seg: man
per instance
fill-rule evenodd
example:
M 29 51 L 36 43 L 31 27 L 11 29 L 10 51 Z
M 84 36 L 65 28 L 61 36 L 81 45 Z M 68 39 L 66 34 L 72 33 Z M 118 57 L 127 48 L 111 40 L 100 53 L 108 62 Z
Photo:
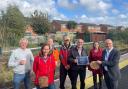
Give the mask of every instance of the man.
M 59 51 L 58 50 L 54 45 L 53 39 L 49 38 L 51 39 L 48 39 L 47 44 L 49 44 L 50 48 L 50 53 L 53 53 L 54 59 L 55 57 L 56 64 L 57 66 L 59 59 Z
M 14 89 L 20 89 L 20 84 L 23 80 L 24 82 L 25 89 L 31 89 L 30 84 L 30 74 L 32 71 L 32 66 L 34 59 L 32 53 L 30 49 L 27 49 L 28 41 L 27 39 L 23 38 L 19 41 L 19 43 L 20 47 L 14 50 L 11 55 L 9 60 L 8 65 L 9 67 L 13 67 L 14 73 L 13 83 L 14 85 Z
M 70 79 L 71 74 L 70 73 L 70 67 L 68 63 L 67 62 L 69 54 L 70 51 L 72 47 L 70 42 L 70 38 L 67 36 L 64 37 L 64 42 L 61 47 L 60 50 L 60 63 L 61 61 L 60 66 L 60 89 L 65 89 L 64 85 L 67 74 L 68 75 Z
M 70 53 L 68 62 L 70 65 L 71 75 L 71 79 L 72 89 L 78 89 L 76 88 L 77 82 L 77 78 L 79 74 L 80 78 L 80 89 L 85 89 L 85 80 L 84 82 L 86 75 L 86 65 L 77 65 L 77 57 L 83 56 L 87 56 L 85 49 L 83 47 L 83 43 L 84 43 L 83 39 L 78 39 L 76 47 L 72 48 Z
M 103 72 L 105 80 L 106 85 L 108 89 L 118 89 L 118 81 L 120 77 L 119 63 L 120 55 L 119 51 L 113 47 L 113 43 L 111 39 L 106 39 L 105 42 L 106 48 L 103 52 L 103 57 L 102 55 L 103 59 L 102 60 L 104 61 L 97 61 L 97 63 L 102 65 L 103 67 Z

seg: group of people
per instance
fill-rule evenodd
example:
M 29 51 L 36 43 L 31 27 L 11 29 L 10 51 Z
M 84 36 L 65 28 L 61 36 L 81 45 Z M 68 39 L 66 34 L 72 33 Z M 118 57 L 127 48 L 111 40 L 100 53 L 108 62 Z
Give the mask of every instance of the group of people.
M 54 82 L 54 77 L 57 64 L 58 65 L 60 65 L 60 78 L 59 76 L 60 84 L 60 89 L 66 89 L 65 86 L 65 81 L 68 74 L 68 76 L 71 82 L 71 89 L 77 89 L 77 79 L 79 74 L 80 82 L 80 89 L 85 89 L 85 85 L 86 71 L 87 67 L 92 73 L 93 77 L 94 89 L 103 89 L 102 85 L 103 77 L 104 75 L 104 78 L 106 85 L 108 89 L 118 89 L 118 81 L 120 77 L 119 63 L 120 55 L 119 51 L 113 47 L 113 43 L 111 39 L 107 39 L 105 40 L 105 44 L 106 48 L 104 49 L 101 48 L 98 42 L 94 42 L 93 45 L 92 49 L 90 51 L 88 55 L 87 52 L 83 45 L 84 45 L 84 40 L 82 39 L 78 39 L 76 43 L 76 46 L 72 46 L 71 42 L 70 37 L 66 36 L 65 35 L 63 39 L 63 43 L 61 46 L 59 50 L 54 46 L 53 39 L 48 39 L 47 43 L 42 44 L 41 49 L 38 54 L 34 57 L 30 49 L 27 48 L 28 43 L 28 39 L 23 38 L 19 41 L 19 45 L 20 47 L 14 50 L 11 55 L 8 64 L 9 67 L 13 67 L 14 73 L 13 81 L 14 89 L 19 89 L 20 87 L 21 82 L 24 81 L 24 83 L 25 89 L 31 89 L 31 81 L 34 81 L 34 83 L 37 89 L 56 89 Z M 77 57 L 81 57 L 82 56 L 88 56 L 89 62 L 88 64 L 84 65 L 78 65 L 78 61 Z M 95 69 L 90 66 L 91 62 L 94 62 L 94 61 L 99 65 L 99 69 Z M 97 81 L 99 75 L 99 84 Z

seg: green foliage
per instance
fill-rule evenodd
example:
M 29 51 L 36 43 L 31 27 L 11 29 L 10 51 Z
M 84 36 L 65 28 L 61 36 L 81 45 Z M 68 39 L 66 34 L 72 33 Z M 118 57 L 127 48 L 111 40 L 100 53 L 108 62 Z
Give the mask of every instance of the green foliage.
M 32 22 L 31 26 L 32 25 L 34 31 L 39 34 L 44 34 L 48 32 L 51 28 L 51 25 L 48 19 L 48 17 L 47 13 L 43 13 L 36 10 L 35 10 L 33 14 L 34 15 L 31 15 Z
M 5 11 L 1 11 L 2 13 L 1 21 L 0 26 L 1 26 L 0 29 L 1 35 L 2 35 L 0 40 L 1 42 L 3 38 L 4 41 L 7 41 L 2 43 L 4 43 L 12 46 L 17 45 L 19 38 L 20 38 L 24 35 L 24 31 L 25 23 L 23 14 L 21 12 L 17 6 L 13 5 L 14 6 L 10 5 L 6 8 L 8 9 L 4 12 Z
M 77 24 L 75 21 L 68 21 L 67 26 L 68 29 L 75 29 Z

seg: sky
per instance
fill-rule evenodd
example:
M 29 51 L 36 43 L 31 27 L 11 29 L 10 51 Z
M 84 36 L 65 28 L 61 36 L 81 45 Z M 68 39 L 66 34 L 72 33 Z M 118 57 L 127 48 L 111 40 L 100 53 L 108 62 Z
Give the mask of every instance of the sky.
M 17 5 L 21 11 L 24 15 L 25 16 L 29 16 L 35 11 L 33 10 L 37 10 L 48 13 L 49 17 L 50 15 L 51 20 L 65 20 L 63 21 L 73 20 L 77 22 L 78 23 L 82 22 L 85 23 L 105 24 L 108 24 L 116 26 L 128 26 L 128 0 L 0 0 L 0 10 L 6 10 L 6 9 L 10 3 L 12 5 Z

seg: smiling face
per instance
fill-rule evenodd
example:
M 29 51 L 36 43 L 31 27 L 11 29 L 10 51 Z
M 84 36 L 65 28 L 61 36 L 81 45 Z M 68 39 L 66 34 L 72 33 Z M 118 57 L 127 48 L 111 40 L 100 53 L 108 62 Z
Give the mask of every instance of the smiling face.
M 50 49 L 48 45 L 45 45 L 42 50 L 44 56 L 47 56 L 49 53 Z
M 96 49 L 100 48 L 99 47 L 99 43 L 98 42 L 94 42 L 93 47 Z
M 111 39 L 107 39 L 106 41 L 105 39 L 105 44 L 106 48 L 111 49 L 113 47 L 113 43 Z
M 69 45 L 70 43 L 70 38 L 66 36 L 65 38 L 64 36 L 64 43 L 65 45 Z
M 84 43 L 85 42 L 81 39 L 78 39 L 77 43 L 77 47 L 80 48 L 82 48 Z

